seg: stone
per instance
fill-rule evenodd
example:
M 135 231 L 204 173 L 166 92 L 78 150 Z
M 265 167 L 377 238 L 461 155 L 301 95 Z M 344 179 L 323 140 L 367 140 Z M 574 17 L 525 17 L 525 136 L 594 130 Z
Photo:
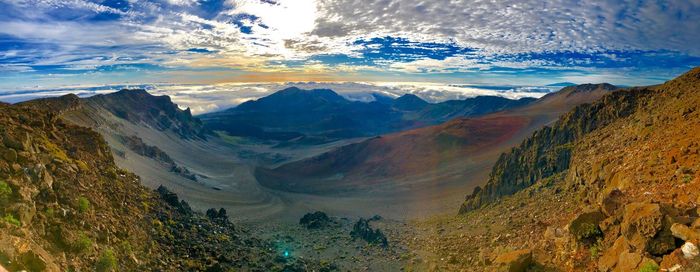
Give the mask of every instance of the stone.
M 682 268 L 688 264 L 688 260 L 682 255 L 684 255 L 681 248 L 678 248 L 671 253 L 664 256 L 662 261 L 660 265 L 661 271 L 679 271 L 678 268 Z
M 692 223 L 691 228 L 692 228 L 696 230 L 700 230 L 700 218 L 698 218 Z
M 361 218 L 354 224 L 352 232 L 351 230 L 350 235 L 353 239 L 360 238 L 366 241 L 371 244 L 377 244 L 383 247 L 388 247 L 388 241 L 386 237 L 381 230 L 377 229 L 372 229 L 369 224 L 368 220 Z
M 604 214 L 608 216 L 615 216 L 622 206 L 621 198 L 623 194 L 619 189 L 614 189 L 603 196 L 600 204 L 601 210 Z
M 323 212 L 318 211 L 313 213 L 307 213 L 300 219 L 299 224 L 308 229 L 319 229 L 327 227 L 331 222 L 330 218 Z
M 700 240 L 700 232 L 682 224 L 681 224 L 676 223 L 671 226 L 671 231 L 673 235 L 674 236 L 685 241 Z
M 528 249 L 518 250 L 509 252 L 498 256 L 492 263 L 497 266 L 499 271 L 516 272 L 522 272 L 526 271 L 529 267 L 533 265 L 533 260 L 532 251 Z
M 684 257 L 688 259 L 692 259 L 698 256 L 700 253 L 697 246 L 694 244 L 690 242 L 686 242 L 681 248 L 681 250 L 683 253 Z
M 636 252 L 622 252 L 619 257 L 617 266 L 615 271 L 636 271 L 640 265 L 643 257 L 640 253 Z
M 602 236 L 602 232 L 600 229 L 599 224 L 605 219 L 605 215 L 598 210 L 594 211 L 586 212 L 580 214 L 570 223 L 569 228 L 570 233 L 580 242 L 587 243 L 591 243 L 595 242 L 597 238 Z
M 8 162 L 11 163 L 13 163 L 17 161 L 17 152 L 13 149 L 8 149 L 4 151 L 3 150 L 2 158 Z
M 599 271 L 604 272 L 611 271 L 616 265 L 619 259 L 620 255 L 624 252 L 630 252 L 630 247 L 626 239 L 624 236 L 620 236 L 614 243 L 611 247 L 607 249 L 599 259 L 598 262 L 598 267 Z
M 621 231 L 631 246 L 639 250 L 645 250 L 648 242 L 661 230 L 662 226 L 663 215 L 658 204 L 642 203 L 636 202 L 638 203 L 631 203 L 625 206 L 623 219 L 621 225 Z
M 669 216 L 665 216 L 663 222 L 662 228 L 647 244 L 646 251 L 655 256 L 662 256 L 672 251 L 676 248 L 675 239 L 670 229 L 674 223 L 674 219 Z

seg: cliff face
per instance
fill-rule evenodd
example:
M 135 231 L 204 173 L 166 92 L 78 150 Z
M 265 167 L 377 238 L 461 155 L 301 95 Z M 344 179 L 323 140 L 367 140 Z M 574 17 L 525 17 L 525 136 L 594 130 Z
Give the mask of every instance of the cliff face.
M 206 139 L 206 132 L 202 123 L 198 118 L 193 117 L 189 109 L 182 110 L 175 104 L 171 100 L 169 96 L 154 96 L 143 90 L 138 89 L 134 90 L 122 90 L 118 92 L 109 94 L 93 96 L 85 99 L 87 104 L 107 110 L 116 116 L 133 123 L 142 123 L 162 131 L 172 131 L 184 139 Z
M 502 196 L 510 195 L 531 185 L 538 180 L 563 172 L 569 168 L 573 143 L 589 132 L 605 126 L 616 120 L 630 115 L 655 92 L 649 89 L 618 90 L 605 96 L 598 101 L 591 104 L 584 104 L 576 107 L 571 111 L 563 116 L 553 125 L 537 131 L 520 145 L 509 152 L 501 155 L 491 171 L 488 182 L 483 188 L 478 187 L 468 196 L 460 209 L 460 213 L 475 209 L 492 202 Z M 595 89 L 590 86 L 582 85 L 587 89 Z

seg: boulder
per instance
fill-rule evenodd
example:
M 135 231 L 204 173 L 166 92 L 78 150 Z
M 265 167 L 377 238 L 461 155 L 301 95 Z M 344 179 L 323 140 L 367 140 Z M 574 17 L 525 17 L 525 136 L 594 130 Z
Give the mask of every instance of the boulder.
M 610 216 L 615 216 L 622 206 L 622 200 L 621 200 L 623 193 L 618 189 L 613 189 L 613 190 L 604 195 L 601 200 L 600 204 L 601 210 L 605 215 Z
M 604 214 L 598 210 L 586 212 L 580 214 L 570 223 L 569 228 L 571 234 L 575 237 L 577 241 L 585 243 L 594 243 L 598 237 L 601 237 L 603 233 L 598 225 L 606 218 Z
M 517 272 L 522 272 L 526 271 L 529 267 L 533 265 L 533 260 L 532 251 L 528 249 L 518 250 L 509 252 L 498 256 L 492 263 L 498 267 L 498 271 Z
M 662 228 L 647 244 L 646 251 L 653 255 L 658 256 L 662 256 L 674 250 L 676 247 L 675 239 L 671 231 L 671 227 L 675 221 L 669 216 L 665 216 L 662 224 Z
M 691 228 L 685 225 L 676 223 L 671 226 L 671 231 L 673 235 L 674 236 L 685 241 L 687 241 L 700 240 L 700 231 Z
M 330 218 L 323 212 L 318 211 L 313 213 L 307 213 L 300 219 L 299 224 L 308 229 L 320 229 L 326 227 L 332 223 Z
M 627 241 L 624 236 L 620 236 L 614 243 L 611 247 L 607 249 L 599 259 L 598 262 L 598 267 L 599 271 L 604 272 L 611 271 L 617 265 L 620 255 L 624 252 L 630 252 L 630 247 Z
M 623 218 L 621 225 L 621 231 L 631 246 L 638 250 L 645 250 L 648 242 L 661 230 L 662 226 L 663 215 L 658 204 L 644 203 L 631 203 L 625 206 Z
M 18 156 L 17 152 L 13 149 L 7 149 L 3 151 L 2 152 L 2 158 L 8 162 L 11 163 L 13 163 L 17 161 Z
M 640 253 L 636 252 L 622 252 L 619 257 L 617 266 L 615 271 L 636 271 L 642 262 L 643 257 Z
M 360 238 L 372 244 L 378 244 L 384 247 L 388 247 L 388 241 L 385 235 L 379 229 L 373 230 L 369 225 L 369 221 L 365 219 L 360 218 L 353 227 L 353 229 L 350 234 L 353 239 Z
M 694 243 L 690 242 L 686 242 L 681 248 L 682 253 L 683 251 L 683 256 L 688 259 L 692 259 L 698 256 L 700 253 L 697 246 Z
M 660 266 L 661 271 L 681 271 L 680 269 L 688 264 L 688 260 L 685 258 L 681 248 L 678 248 L 671 253 L 664 256 Z

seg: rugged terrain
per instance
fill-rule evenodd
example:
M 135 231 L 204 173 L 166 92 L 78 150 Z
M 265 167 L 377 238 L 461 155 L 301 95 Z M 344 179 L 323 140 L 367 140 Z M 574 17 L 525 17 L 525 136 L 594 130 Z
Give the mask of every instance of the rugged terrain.
M 139 177 L 115 166 L 110 148 L 100 135 L 88 128 L 72 125 L 61 119 L 59 110 L 74 102 L 76 97 L 66 97 L 56 103 L 45 104 L 41 101 L 20 105 L 0 105 L 0 124 L 2 143 L 0 147 L 0 240 L 0 266 L 13 271 L 135 271 L 154 270 L 167 271 L 200 270 L 220 271 L 232 268 L 257 271 L 322 269 L 324 265 L 311 263 L 297 258 L 280 258 L 271 243 L 253 238 L 246 232 L 228 222 L 225 211 L 221 210 L 214 216 L 193 212 L 185 201 L 180 201 L 176 195 L 161 187 L 157 193 L 141 185 Z
M 425 252 L 423 266 L 451 270 L 469 269 L 489 271 L 498 267 L 517 267 L 521 265 L 535 269 L 581 271 L 699 271 L 697 246 L 700 241 L 698 206 L 700 202 L 698 170 L 700 163 L 700 139 L 695 132 L 700 130 L 700 116 L 697 108 L 700 103 L 700 67 L 658 86 L 616 91 L 593 103 L 579 106 L 562 117 L 557 123 L 536 132 L 519 146 L 501 156 L 493 168 L 487 184 L 470 194 L 460 210 L 460 216 L 438 217 L 418 224 L 427 230 L 412 244 Z

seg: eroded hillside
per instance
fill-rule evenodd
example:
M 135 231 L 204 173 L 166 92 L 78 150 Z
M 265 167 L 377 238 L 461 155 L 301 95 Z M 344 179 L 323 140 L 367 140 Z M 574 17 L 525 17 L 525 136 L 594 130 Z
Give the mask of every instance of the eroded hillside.
M 232 269 L 259 271 L 282 270 L 286 269 L 294 271 L 323 268 L 303 260 L 284 256 L 270 243 L 250 237 L 246 232 L 228 222 L 226 211 L 221 210 L 205 215 L 192 211 L 188 204 L 166 189 L 160 187 L 157 193 L 144 187 L 137 176 L 116 167 L 109 147 L 100 135 L 90 129 L 70 124 L 61 119 L 55 110 L 69 105 L 75 100 L 68 97 L 59 103 L 42 105 L 40 101 L 25 105 L 0 105 L 0 216 L 0 266 L 13 271 L 187 271 L 213 269 L 217 271 Z
M 581 105 L 566 115 L 556 124 L 535 133 L 519 147 L 501 157 L 491 173 L 491 177 L 484 189 L 478 189 L 468 197 L 458 217 L 441 217 L 423 223 L 423 227 L 433 230 L 414 243 L 417 247 L 429 248 L 424 265 L 453 270 L 468 269 L 489 271 L 493 269 L 527 267 L 545 270 L 586 271 L 693 271 L 699 270 L 697 245 L 700 241 L 700 220 L 698 214 L 700 179 L 698 175 L 700 164 L 700 113 L 697 108 L 700 103 L 700 67 L 660 86 L 617 91 L 590 105 Z

